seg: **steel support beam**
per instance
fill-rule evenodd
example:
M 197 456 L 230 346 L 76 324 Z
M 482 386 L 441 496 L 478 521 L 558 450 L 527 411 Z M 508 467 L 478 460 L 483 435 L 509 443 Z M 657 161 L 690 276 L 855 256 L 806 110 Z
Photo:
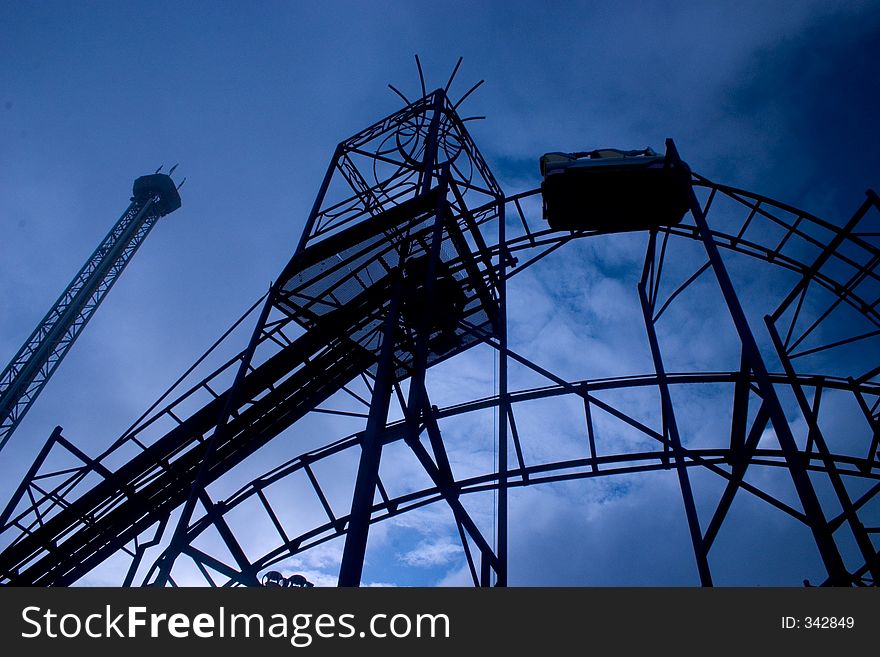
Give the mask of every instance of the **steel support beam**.
M 398 264 L 397 279 L 383 330 L 383 337 L 367 423 L 362 440 L 362 450 L 353 497 L 349 523 L 338 580 L 339 587 L 355 587 L 360 586 L 375 492 L 378 479 L 383 439 L 395 378 L 394 354 L 397 348 L 401 299 L 403 287 L 403 272 L 409 244 L 402 247 Z M 419 189 L 424 196 L 430 192 L 437 155 L 437 140 L 444 94 L 439 90 L 433 97 L 433 111 L 426 142 Z M 439 207 L 435 211 L 435 227 L 433 233 L 426 292 L 429 304 L 441 239 L 443 214 Z M 414 354 L 415 377 L 424 377 L 424 363 L 419 363 L 419 354 Z M 422 331 L 417 331 L 418 351 L 427 351 L 427 338 Z M 410 394 L 419 387 L 411 384 Z
M 217 446 L 226 431 L 226 427 L 232 414 L 239 406 L 242 384 L 250 368 L 256 348 L 277 295 L 270 291 L 258 318 L 248 345 L 244 353 L 232 384 L 228 392 L 219 417 L 203 454 L 196 476 L 177 522 L 164 558 L 160 565 L 155 585 L 164 587 L 176 559 L 186 544 L 185 539 L 187 529 L 198 500 L 205 500 L 205 491 L 207 472 L 212 463 Z M 251 574 L 254 582 L 258 582 L 255 574 Z
M 691 187 L 689 191 L 691 212 L 736 330 L 741 340 L 743 353 L 754 375 L 756 383 L 783 452 L 795 487 L 831 583 L 840 586 L 851 586 L 852 579 L 846 568 L 828 525 L 819 500 L 808 474 L 800 457 L 798 448 L 752 331 L 695 193 Z M 681 164 L 681 160 L 673 141 L 667 139 L 667 155 Z
M 768 315 L 765 320 L 770 335 L 784 369 L 789 378 L 791 386 L 803 415 L 808 425 L 810 438 L 814 444 L 825 467 L 829 478 L 860 552 L 875 581 L 880 582 L 880 560 L 865 527 L 858 516 L 845 484 L 832 458 L 818 422 L 817 415 L 811 407 L 797 376 L 791 361 L 785 349 L 772 317 Z
M 701 530 L 692 488 L 686 466 L 679 432 L 655 326 L 654 315 L 655 307 L 648 299 L 646 289 L 648 266 L 648 259 L 652 257 L 654 252 L 656 233 L 651 233 L 643 276 L 638 285 L 638 292 L 651 353 L 661 398 L 664 438 L 670 444 L 684 504 L 687 521 L 701 585 L 705 587 L 712 586 L 712 578 Z

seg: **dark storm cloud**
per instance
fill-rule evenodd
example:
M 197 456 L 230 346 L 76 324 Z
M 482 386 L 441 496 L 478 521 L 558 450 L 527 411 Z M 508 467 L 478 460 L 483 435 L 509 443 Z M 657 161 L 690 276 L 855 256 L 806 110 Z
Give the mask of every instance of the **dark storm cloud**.
M 754 136 L 765 149 L 767 158 L 758 174 L 772 178 L 782 198 L 800 199 L 854 210 L 866 188 L 880 185 L 880 130 L 877 125 L 877 114 L 880 103 L 880 78 L 877 64 L 880 60 L 880 10 L 856 15 L 835 15 L 817 20 L 801 33 L 759 50 L 740 71 L 729 94 L 726 110 L 757 127 Z

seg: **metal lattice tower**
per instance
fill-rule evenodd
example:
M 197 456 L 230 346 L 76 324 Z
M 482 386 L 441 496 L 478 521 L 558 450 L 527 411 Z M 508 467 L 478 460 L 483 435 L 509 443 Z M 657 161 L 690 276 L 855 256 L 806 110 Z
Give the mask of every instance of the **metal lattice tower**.
M 294 255 L 265 297 L 248 344 L 218 368 L 178 391 L 176 385 L 101 454 L 89 458 L 57 428 L 0 518 L 0 578 L 9 584 L 70 585 L 113 557 L 129 560 L 121 584 L 172 585 L 193 581 L 215 585 L 258 585 L 260 573 L 334 541 L 339 542 L 338 584 L 351 587 L 361 583 L 370 527 L 434 505 L 444 508 L 475 586 L 507 585 L 510 492 L 541 484 L 667 474 L 678 492 L 697 582 L 713 585 L 712 549 L 725 534 L 730 509 L 745 496 L 805 530 L 827 585 L 874 584 L 880 571 L 876 541 L 880 492 L 878 351 L 865 348 L 856 359 L 835 354 L 874 342 L 880 328 L 876 193 L 872 193 L 843 227 L 779 202 L 687 173 L 687 220 L 629 234 L 639 253 L 631 293 L 643 337 L 641 371 L 579 379 L 558 373 L 512 344 L 508 334 L 509 288 L 559 251 L 614 238 L 614 230 L 555 230 L 540 218 L 541 188 L 506 197 L 468 132 L 445 86 L 424 96 L 337 145 Z M 696 293 L 701 313 L 710 298 L 723 312 L 710 336 L 735 354 L 737 366 L 726 370 L 674 367 L 671 349 Z M 443 405 L 431 376 L 481 347 L 498 359 L 493 393 Z M 576 454 L 535 450 L 528 420 L 529 407 L 563 400 L 584 418 Z M 740 264 L 783 276 L 790 288 L 754 321 L 755 300 L 739 296 Z M 454 424 L 488 411 L 495 413 L 496 452 L 476 470 Z M 707 389 L 724 391 L 711 398 L 720 407 L 710 440 L 691 427 L 682 395 L 692 390 L 705 405 Z M 328 414 L 358 425 L 351 434 L 324 439 L 309 431 L 290 439 L 297 427 Z M 487 522 L 471 500 L 494 494 L 495 522 Z M 751 475 L 758 471 L 790 486 L 786 495 Z M 284 458 L 259 459 L 284 435 Z M 833 421 L 843 402 L 849 404 L 844 430 Z M 701 493 L 707 476 L 715 482 L 717 497 Z M 675 145 L 668 141 L 666 158 L 681 166 Z M 625 397 L 645 393 L 649 402 L 634 407 Z M 341 471 L 351 475 L 340 491 Z
M 134 183 L 131 203 L 5 369 L 0 377 L 0 450 L 5 445 L 108 292 L 158 220 L 181 206 L 177 189 L 170 177 L 158 172 L 138 178 Z

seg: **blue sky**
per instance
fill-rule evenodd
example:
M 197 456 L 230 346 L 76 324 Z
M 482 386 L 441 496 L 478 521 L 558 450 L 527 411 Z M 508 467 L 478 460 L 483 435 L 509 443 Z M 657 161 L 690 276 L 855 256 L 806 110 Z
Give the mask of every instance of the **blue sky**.
M 508 194 L 537 186 L 537 159 L 542 152 L 607 146 L 660 148 L 671 135 L 685 158 L 703 175 L 792 203 L 839 223 L 847 218 L 878 179 L 877 75 L 880 52 L 880 13 L 875 2 L 791 1 L 787 2 L 562 2 L 558 3 L 484 2 L 39 3 L 7 2 L 0 9 L 0 290 L 0 360 L 8 361 L 127 204 L 133 178 L 180 161 L 183 207 L 159 223 L 2 454 L 0 496 L 5 500 L 54 425 L 92 453 L 116 438 L 273 280 L 292 253 L 335 143 L 400 107 L 387 82 L 415 97 L 419 85 L 412 54 L 419 53 L 431 88 L 443 85 L 459 55 L 465 58 L 456 83 L 459 94 L 480 78 L 487 81 L 463 109 L 489 118 L 470 126 L 475 140 Z M 514 493 L 511 579 L 520 584 L 696 583 L 692 564 L 675 553 L 690 549 L 673 479 L 558 486 Z M 633 308 L 604 302 L 633 287 L 626 274 L 641 260 L 640 247 L 624 236 L 600 246 L 577 245 L 551 267 L 517 283 L 522 305 L 512 309 L 512 333 L 546 363 L 575 374 L 646 371 L 645 351 L 626 352 L 637 336 L 620 332 Z M 375 582 L 423 583 L 460 582 L 459 557 L 430 511 L 374 532 L 366 577 Z M 798 581 L 796 567 L 774 579 L 789 544 L 771 537 L 790 529 L 763 515 L 767 527 L 720 549 L 780 551 L 764 570 L 731 573 L 729 582 Z M 491 393 L 491 354 L 477 353 L 453 375 Z M 492 446 L 474 447 L 473 434 L 490 430 L 491 414 L 459 430 L 460 468 Z M 298 565 L 327 578 L 336 554 L 330 549 Z M 570 426 L 555 426 L 539 413 L 532 422 L 555 429 L 559 440 L 546 449 L 563 453 Z M 584 266 L 583 285 L 562 291 L 553 281 Z M 490 523 L 491 499 L 472 502 Z M 802 571 L 814 568 L 815 555 L 804 554 Z

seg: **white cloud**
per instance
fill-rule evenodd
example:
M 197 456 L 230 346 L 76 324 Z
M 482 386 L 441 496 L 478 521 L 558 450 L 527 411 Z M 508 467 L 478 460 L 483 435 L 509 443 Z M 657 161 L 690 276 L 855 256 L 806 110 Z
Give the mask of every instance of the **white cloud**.
M 447 538 L 420 542 L 414 549 L 398 556 L 399 560 L 407 565 L 417 567 L 432 567 L 444 565 L 459 558 L 463 553 L 462 547 L 453 543 Z

